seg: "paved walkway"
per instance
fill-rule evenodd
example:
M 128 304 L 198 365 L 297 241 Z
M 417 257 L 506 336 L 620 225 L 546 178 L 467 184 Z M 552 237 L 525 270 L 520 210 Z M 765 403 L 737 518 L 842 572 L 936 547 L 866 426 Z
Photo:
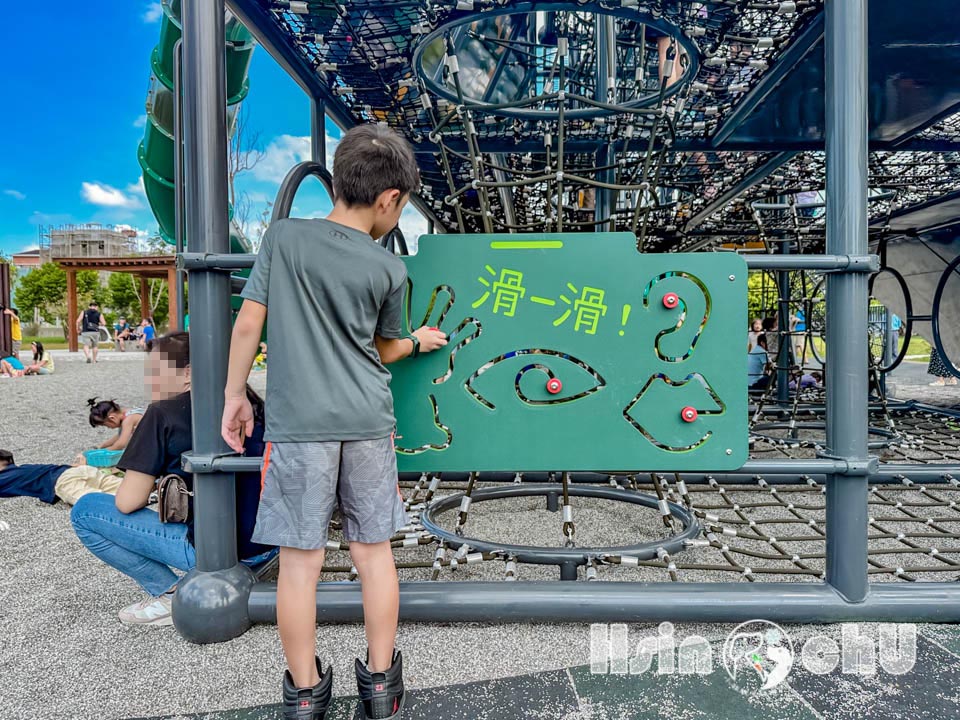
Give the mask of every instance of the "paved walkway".
M 937 386 L 930 386 L 930 382 L 937 379 L 927 373 L 927 363 L 905 361 L 888 376 L 887 383 L 888 396 L 900 400 L 912 400 L 940 407 L 960 407 L 960 380 L 957 385 Z
M 907 674 L 893 675 L 877 665 L 875 674 L 844 673 L 840 667 L 827 674 L 815 674 L 803 668 L 799 654 L 801 643 L 793 641 L 796 653 L 793 667 L 783 684 L 766 691 L 756 689 L 756 674 L 742 669 L 735 682 L 722 667 L 723 642 L 711 642 L 715 668 L 710 674 L 658 674 L 656 660 L 648 672 L 637 675 L 592 674 L 588 665 L 479 682 L 410 691 L 403 716 L 404 720 L 678 720 L 701 718 L 715 720 L 870 720 L 947 720 L 960 717 L 960 626 L 922 625 L 916 637 L 916 664 Z M 203 715 L 180 716 L 208 720 L 280 720 L 281 705 L 266 705 Z M 356 697 L 338 697 L 327 716 L 328 720 L 353 720 L 358 717 Z M 876 636 L 860 624 L 860 633 Z M 677 643 L 686 637 L 677 631 Z

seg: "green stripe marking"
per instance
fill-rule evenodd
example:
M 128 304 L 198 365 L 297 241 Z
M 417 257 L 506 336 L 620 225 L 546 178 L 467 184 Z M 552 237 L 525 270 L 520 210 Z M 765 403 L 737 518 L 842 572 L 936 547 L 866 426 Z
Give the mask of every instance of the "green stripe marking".
M 543 241 L 492 241 L 490 245 L 491 249 L 559 249 L 563 247 L 563 241 L 559 240 L 547 240 Z
M 556 303 L 556 301 L 551 299 L 535 296 L 531 296 L 530 299 L 532 302 L 550 306 L 554 306 Z

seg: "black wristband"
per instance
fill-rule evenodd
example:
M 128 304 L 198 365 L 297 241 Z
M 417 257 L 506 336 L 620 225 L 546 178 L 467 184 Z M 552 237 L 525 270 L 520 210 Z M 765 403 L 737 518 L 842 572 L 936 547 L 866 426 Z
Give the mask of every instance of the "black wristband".
M 406 337 L 411 340 L 413 344 L 413 349 L 410 356 L 414 358 L 418 357 L 420 350 L 420 343 L 418 338 L 415 335 L 411 334 Z

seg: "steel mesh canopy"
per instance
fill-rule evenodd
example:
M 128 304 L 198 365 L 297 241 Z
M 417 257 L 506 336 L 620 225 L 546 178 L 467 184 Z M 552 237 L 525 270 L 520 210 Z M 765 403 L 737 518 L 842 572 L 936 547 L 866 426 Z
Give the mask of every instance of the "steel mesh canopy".
M 641 249 L 652 251 L 694 250 L 722 246 L 770 250 L 776 242 L 799 240 L 808 251 L 822 250 L 824 219 L 821 193 L 826 179 L 822 152 L 726 150 L 712 142 L 720 129 L 811 28 L 822 11 L 822 1 L 772 2 L 663 0 L 565 3 L 500 2 L 468 0 L 456 2 L 296 2 L 260 0 L 262 6 L 356 122 L 385 122 L 409 138 L 420 153 L 424 202 L 446 230 L 468 232 L 615 229 L 636 232 Z M 882 233 L 891 214 L 960 189 L 960 170 L 952 153 L 938 150 L 877 151 L 870 155 L 871 219 L 875 233 Z M 939 119 L 915 135 L 920 147 L 958 141 L 960 114 Z M 602 40 L 599 27 L 610 21 L 611 39 Z M 677 67 L 668 79 L 663 77 L 667 61 Z
M 357 122 L 385 122 L 407 136 L 422 154 L 423 197 L 446 228 L 469 232 L 607 228 L 630 229 L 652 249 L 674 248 L 689 219 L 770 157 L 766 153 L 671 152 L 677 138 L 708 138 L 818 12 L 820 2 L 587 2 L 574 5 L 462 1 L 458 3 L 274 2 L 265 6 Z M 602 44 L 597 28 L 609 20 L 612 40 Z M 674 77 L 664 78 L 667 62 L 678 67 Z

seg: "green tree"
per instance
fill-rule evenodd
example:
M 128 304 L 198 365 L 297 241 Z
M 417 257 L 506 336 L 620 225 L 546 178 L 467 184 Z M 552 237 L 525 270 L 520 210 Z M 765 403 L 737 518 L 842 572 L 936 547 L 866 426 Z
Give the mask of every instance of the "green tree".
M 8 265 L 10 270 L 10 276 L 11 286 L 15 286 L 20 272 L 18 268 L 13 262 L 11 257 L 0 251 L 0 263 L 4 263 Z
M 32 317 L 34 308 L 38 308 L 44 321 L 51 323 L 60 321 L 66 333 L 67 323 L 76 319 L 67 317 L 67 279 L 66 272 L 54 263 L 45 263 L 24 276 L 18 284 L 14 299 L 22 317 Z M 78 306 L 83 307 L 91 301 L 105 302 L 104 290 L 100 284 L 98 274 L 93 271 L 79 271 L 76 277 Z
M 131 317 L 135 311 L 139 314 L 139 299 L 136 284 L 136 279 L 131 275 L 124 273 L 113 273 L 108 277 L 107 288 L 109 295 L 108 306 L 118 314 Z
M 141 303 L 139 281 L 133 274 L 115 273 L 109 277 L 107 289 L 109 297 L 108 305 L 118 315 L 123 314 L 129 319 L 139 318 L 141 313 Z M 147 303 L 150 309 L 150 314 L 158 325 L 163 325 L 167 321 L 169 313 L 169 300 L 165 280 L 156 278 L 148 280 L 147 287 L 148 292 Z
M 748 275 L 748 322 L 758 317 L 762 318 L 777 312 L 777 302 L 779 294 L 774 274 L 763 270 L 758 271 L 751 271 Z
M 152 316 L 157 326 L 162 326 L 166 324 L 169 316 L 169 300 L 166 281 L 159 279 L 151 279 L 149 285 L 151 298 Z

